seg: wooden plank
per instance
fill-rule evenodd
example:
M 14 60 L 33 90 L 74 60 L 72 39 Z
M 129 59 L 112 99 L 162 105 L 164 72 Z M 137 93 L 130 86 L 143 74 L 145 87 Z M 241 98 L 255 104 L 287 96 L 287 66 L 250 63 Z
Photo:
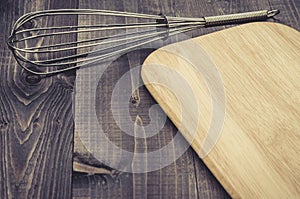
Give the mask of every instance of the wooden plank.
M 71 189 L 73 134 L 72 99 L 72 82 L 75 76 L 71 74 L 65 75 L 63 74 L 50 77 L 44 78 L 27 73 L 16 63 L 6 44 L 6 40 L 11 30 L 13 22 L 24 13 L 37 10 L 41 10 L 53 8 L 77 8 L 77 1 L 42 1 L 1 1 L 1 9 L 0 58 L 1 62 L 0 73 L 0 144 L 1 148 L 0 179 L 0 198 L 71 198 Z M 68 19 L 57 21 L 48 21 L 49 25 L 53 24 L 60 25 L 65 23 Z M 76 20 L 73 20 L 74 24 L 78 24 Z
M 140 174 L 121 173 L 119 176 L 99 175 L 90 175 L 75 173 L 73 177 L 73 198 L 143 198 L 147 197 L 152 198 L 162 198 L 166 197 L 175 198 L 196 198 L 200 197 L 221 198 L 228 198 L 227 194 L 201 161 L 196 159 L 193 151 L 190 148 L 186 153 L 175 162 L 165 168 L 148 173 Z M 104 129 L 108 129 L 106 134 L 116 145 L 121 146 L 126 150 L 133 151 L 137 146 L 141 149 L 150 151 L 157 150 L 171 141 L 177 130 L 169 120 L 166 124 L 164 128 L 159 135 L 146 139 L 146 145 L 143 139 L 135 139 L 122 132 L 114 121 L 111 114 L 110 101 L 115 82 L 126 72 L 138 65 L 142 64 L 149 52 L 144 50 L 132 52 L 121 58 L 108 67 L 98 84 L 97 91 L 97 100 L 96 108 L 100 123 Z M 79 2 L 79 8 L 93 8 L 106 9 L 155 14 L 164 13 L 171 16 L 177 15 L 178 16 L 199 17 L 203 14 L 210 15 L 219 14 L 214 5 L 206 2 L 190 1 L 179 1 L 172 3 L 172 1 L 133 1 L 129 2 L 125 1 L 117 1 L 113 4 L 106 1 L 99 2 L 90 0 Z M 133 121 L 149 123 L 148 110 L 155 102 L 144 87 L 142 87 L 132 93 L 133 104 L 129 106 Z M 76 160 L 83 164 L 92 165 L 96 167 L 101 166 L 100 162 L 96 160 L 80 142 L 80 139 L 75 139 L 75 148 Z M 130 166 L 131 160 L 125 161 L 114 153 L 114 151 L 106 151 L 119 165 Z M 95 18 L 80 18 L 78 24 L 87 24 L 100 23 Z M 214 31 L 225 27 L 220 27 L 196 31 L 192 34 L 202 34 Z M 138 84 L 141 78 L 131 74 L 131 84 Z M 101 143 L 96 150 L 106 150 L 106 143 Z M 202 13 L 194 7 L 196 6 L 201 9 Z M 74 109 L 81 109 L 80 104 Z M 83 34 L 80 40 L 87 36 Z M 90 169 L 85 172 L 90 173 Z M 185 6 L 189 7 L 188 11 Z M 80 99 L 84 99 L 83 95 Z

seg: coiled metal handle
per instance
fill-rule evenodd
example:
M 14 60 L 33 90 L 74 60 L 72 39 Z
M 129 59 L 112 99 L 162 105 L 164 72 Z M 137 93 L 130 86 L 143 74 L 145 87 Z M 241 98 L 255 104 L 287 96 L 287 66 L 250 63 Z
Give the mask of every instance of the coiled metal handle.
M 265 20 L 278 14 L 279 12 L 279 10 L 272 10 L 270 11 L 266 10 L 262 10 L 260 11 L 248 12 L 242 13 L 225 15 L 215 16 L 204 17 L 205 21 L 205 27 L 211 26 L 224 25 L 238 23 L 243 23 L 253 21 Z

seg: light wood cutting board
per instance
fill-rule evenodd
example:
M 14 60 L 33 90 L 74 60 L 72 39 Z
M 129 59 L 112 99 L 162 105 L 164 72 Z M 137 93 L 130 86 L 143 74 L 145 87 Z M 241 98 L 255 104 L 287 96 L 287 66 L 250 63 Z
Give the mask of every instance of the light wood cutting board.
M 148 57 L 142 66 L 142 78 L 151 94 L 185 137 L 191 144 L 194 149 L 232 197 L 237 198 L 300 198 L 300 33 L 292 28 L 280 24 L 261 22 L 247 24 L 214 33 L 167 46 L 157 50 Z

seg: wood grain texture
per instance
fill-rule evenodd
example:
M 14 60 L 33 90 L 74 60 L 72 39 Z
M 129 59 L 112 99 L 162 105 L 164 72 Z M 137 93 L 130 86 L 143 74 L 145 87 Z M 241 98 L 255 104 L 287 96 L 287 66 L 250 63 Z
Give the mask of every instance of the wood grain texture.
M 118 175 L 91 175 L 79 173 L 75 173 L 73 177 L 73 198 L 166 198 L 228 198 L 227 194 L 201 161 L 196 156 L 190 148 L 181 158 L 167 167 L 153 172 L 142 174 L 137 174 L 121 173 Z M 139 139 L 129 136 L 120 130 L 113 117 L 111 111 L 111 96 L 116 83 L 124 73 L 137 66 L 142 64 L 146 57 L 152 50 L 132 51 L 125 56 L 120 57 L 108 67 L 99 82 L 94 82 L 98 85 L 97 90 L 96 107 L 98 118 L 102 128 L 106 130 L 106 134 L 113 143 L 125 150 L 138 152 L 153 151 L 159 149 L 171 141 L 177 131 L 173 124 L 168 120 L 159 134 L 147 139 Z M 170 2 L 172 1 L 133 1 L 129 2 L 123 1 L 114 1 L 113 4 L 107 1 L 81 1 L 78 8 L 93 8 L 119 10 L 134 12 L 155 14 L 164 13 L 173 16 L 202 16 L 199 10 L 190 9 L 194 6 L 197 6 L 211 15 L 216 13 L 214 5 L 206 2 L 187 1 Z M 148 110 L 155 102 L 144 86 L 136 90 L 132 90 L 132 95 L 130 100 L 129 109 L 132 119 L 135 124 L 150 124 Z M 75 139 L 75 148 L 76 160 L 81 163 L 99 167 L 103 166 L 82 144 L 79 139 Z M 101 143 L 93 150 L 101 150 L 106 152 L 117 165 L 125 167 L 130 167 L 133 160 L 129 159 L 125 159 L 119 154 L 113 151 L 108 150 L 107 144 Z M 79 24 L 94 24 L 98 22 L 96 18 L 83 17 L 79 19 Z M 135 74 L 131 74 L 129 84 L 133 87 L 141 81 L 140 76 Z M 215 30 L 221 28 L 213 28 L 209 30 L 198 30 L 198 34 Z M 85 34 L 81 34 L 78 39 L 83 39 L 89 36 Z M 78 103 L 75 109 L 80 110 L 82 105 Z M 107 18 L 101 19 L 110 21 L 114 19 Z M 75 128 L 75 136 L 78 137 L 77 133 Z M 88 170 L 84 173 L 93 173 Z M 197 34 L 197 30 L 195 32 L 189 34 Z M 79 98 L 84 100 L 85 96 Z M 187 6 L 190 10 L 186 11 Z
M 269 8 L 280 9 L 281 13 L 277 18 L 280 22 L 299 29 L 299 1 L 294 0 L 232 1 L 216 1 L 212 0 L 202 1 L 191 0 L 187 1 L 180 0 L 150 1 L 124 1 L 119 0 L 113 1 L 92 1 L 88 0 L 79 4 L 77 0 L 73 1 L 42 0 L 30 1 L 1 0 L 0 13 L 0 58 L 1 62 L 0 71 L 0 98 L 0 135 L 1 158 L 0 171 L 0 198 L 71 198 L 71 161 L 73 123 L 72 118 L 71 96 L 74 74 L 59 75 L 37 81 L 38 77 L 25 74 L 16 63 L 6 46 L 5 42 L 11 28 L 13 21 L 26 12 L 54 8 L 90 8 L 113 9 L 147 13 L 156 14 L 162 13 L 175 16 L 201 17 L 205 15 L 213 15 Z M 147 174 L 147 191 L 149 198 L 161 198 L 171 192 L 170 197 L 180 196 L 181 193 L 187 197 L 196 198 L 224 198 L 229 197 L 202 162 L 198 159 L 193 151 L 189 150 L 183 157 L 186 161 L 175 163 L 162 171 Z M 133 198 L 133 176 L 126 174 L 120 175 L 119 178 L 106 175 L 90 175 L 75 173 L 73 177 L 73 190 L 74 198 Z M 90 166 L 103 167 L 83 146 L 80 153 L 75 152 L 75 160 Z M 139 104 L 147 103 L 143 106 L 149 107 L 154 101 L 146 91 L 135 93 L 133 99 L 138 99 Z M 226 28 L 226 26 L 206 29 L 201 29 L 188 33 L 189 36 L 197 36 Z M 117 143 L 130 148 L 132 140 L 121 138 Z M 189 182 L 190 188 L 187 196 L 187 187 L 182 193 L 178 184 Z M 162 146 L 169 139 L 160 139 L 159 146 L 154 141 L 152 148 Z M 24 128 L 35 125 L 32 133 L 21 133 Z M 176 131 L 172 124 L 165 124 L 171 128 L 165 131 L 171 134 Z M 103 116 L 104 122 L 109 127 L 110 116 Z M 181 171 L 188 172 L 191 176 L 187 178 L 181 176 Z M 109 100 L 102 100 L 104 109 L 100 112 L 104 112 Z M 132 105 L 137 112 L 146 114 L 145 109 L 135 109 L 136 105 Z M 102 91 L 103 95 L 111 93 L 109 91 Z M 131 58 L 131 63 L 135 63 L 135 58 Z M 135 191 L 135 195 L 139 197 L 139 191 Z M 80 140 L 75 140 L 75 144 L 79 143 L 80 146 Z M 111 73 L 120 74 L 117 70 Z M 178 175 L 184 180 L 179 181 Z M 176 181 L 178 185 L 170 183 Z M 174 186 L 179 191 L 174 191 Z M 144 175 L 139 179 L 145 179 Z M 145 182 L 142 187 L 146 187 Z
M 284 25 L 273 23 L 252 23 L 221 31 L 161 48 L 147 57 L 142 69 L 142 76 L 148 89 L 182 133 L 190 141 L 193 148 L 219 180 L 233 198 L 300 198 L 300 162 L 299 158 L 300 126 L 300 85 L 299 81 L 300 73 L 300 32 Z M 208 131 L 210 124 L 214 129 L 218 124 L 222 125 L 221 134 L 218 140 L 214 133 Z M 221 115 L 224 111 L 224 123 L 213 122 L 213 114 Z M 183 85 L 186 80 L 195 95 L 196 102 Z M 221 88 L 217 84 L 218 80 L 212 75 L 217 70 L 222 80 Z M 173 85 L 177 84 L 171 91 L 159 85 L 167 85 L 165 79 Z M 211 151 L 204 149 L 206 139 L 213 143 Z M 185 123 L 179 118 L 190 117 L 189 122 Z M 184 80 L 180 80 L 175 75 L 174 70 Z M 224 85 L 225 97 L 224 100 L 221 90 Z M 172 69 L 165 71 L 160 65 Z M 198 132 L 193 139 L 193 131 Z M 193 111 L 199 107 L 201 112 Z M 216 97 L 218 102 L 212 104 Z M 225 110 L 221 109 L 224 102 Z M 185 117 L 183 112 L 189 112 Z M 179 99 L 183 99 L 180 104 Z M 158 82 L 154 84 L 150 82 Z M 178 98 L 181 94 L 182 98 Z
M 76 1 L 32 1 L 1 1 L 1 9 L 0 58 L 1 62 L 0 71 L 0 144 L 1 148 L 0 171 L 0 198 L 4 199 L 9 198 L 71 198 L 72 155 L 73 141 L 72 93 L 74 79 L 75 75 L 68 76 L 63 74 L 51 77 L 43 78 L 25 72 L 16 62 L 6 45 L 6 40 L 11 30 L 13 22 L 23 14 L 31 11 L 55 8 L 77 7 Z M 63 21 L 50 21 L 48 23 L 63 24 Z
M 166 197 L 173 198 L 227 198 L 228 196 L 202 162 L 192 150 L 188 150 L 178 161 L 168 167 L 155 172 L 144 174 L 133 175 L 125 173 L 118 176 L 102 175 L 91 175 L 75 173 L 73 177 L 73 198 L 131 198 L 135 197 L 162 198 Z M 278 1 L 183 1 L 179 0 L 173 1 L 114 1 L 114 3 L 106 1 L 80 1 L 79 8 L 93 8 L 108 9 L 155 14 L 163 13 L 168 15 L 175 16 L 201 17 L 204 15 L 213 15 L 247 11 L 261 9 L 266 9 L 272 7 L 281 9 L 284 14 L 277 17 L 280 22 L 288 24 L 296 28 L 300 28 L 295 19 L 286 14 L 290 12 L 299 17 L 297 10 L 299 6 L 297 2 L 289 1 L 284 2 Z M 130 52 L 126 58 L 119 59 L 117 63 L 112 64 L 99 84 L 98 97 L 99 104 L 97 109 L 103 125 L 109 132 L 110 139 L 114 140 L 114 143 L 128 150 L 133 150 L 134 143 L 139 144 L 138 140 L 133 140 L 120 131 L 112 121 L 109 106 L 113 79 L 120 78 L 123 73 L 131 68 L 136 64 L 142 63 L 145 56 L 140 57 L 139 54 L 148 52 Z M 143 86 L 132 94 L 133 103 L 130 107 L 134 122 L 136 117 L 142 115 L 143 122 L 147 122 L 147 110 L 154 102 Z M 161 137 L 148 141 L 146 145 L 148 150 L 163 146 L 165 142 L 170 139 L 175 131 L 174 126 L 166 131 L 166 137 Z M 76 159 L 80 158 L 82 163 L 97 166 L 102 166 L 84 147 L 76 151 Z M 200 29 L 187 33 L 188 36 L 193 37 L 213 32 L 231 26 L 222 26 L 205 29 Z M 132 84 L 136 84 L 139 78 L 132 76 Z M 93 20 L 82 20 L 78 23 L 93 23 Z M 80 144 L 80 139 L 75 142 L 75 150 Z M 173 126 L 168 122 L 166 126 Z M 187 178 L 187 173 L 192 176 Z M 118 161 L 122 164 L 121 160 Z

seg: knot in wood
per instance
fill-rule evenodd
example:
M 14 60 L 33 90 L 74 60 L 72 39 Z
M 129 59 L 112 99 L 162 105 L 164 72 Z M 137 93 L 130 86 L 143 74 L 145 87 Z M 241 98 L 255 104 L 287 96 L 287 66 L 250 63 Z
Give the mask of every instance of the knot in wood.
M 41 81 L 41 76 L 29 73 L 27 73 L 25 77 L 26 84 L 27 83 L 32 85 L 37 84 Z
M 0 131 L 6 130 L 8 127 L 8 122 L 4 121 L 0 121 Z

